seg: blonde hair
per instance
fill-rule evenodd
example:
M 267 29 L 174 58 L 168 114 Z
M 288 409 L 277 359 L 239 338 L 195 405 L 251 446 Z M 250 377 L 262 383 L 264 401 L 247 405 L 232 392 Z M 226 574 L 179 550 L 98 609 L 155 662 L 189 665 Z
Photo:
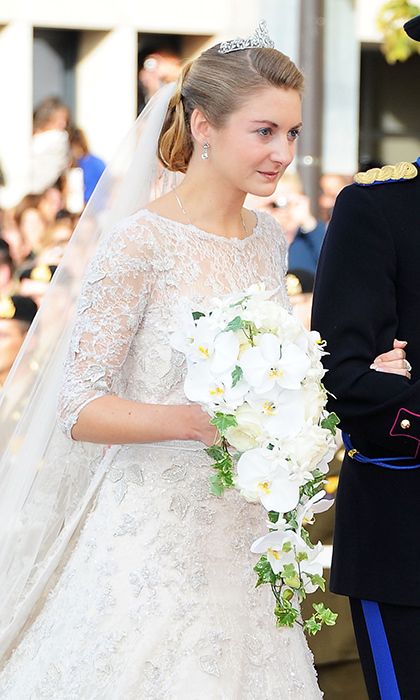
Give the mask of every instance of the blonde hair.
M 171 170 L 185 173 L 192 155 L 194 146 L 190 126 L 191 113 L 198 108 L 216 129 L 223 126 L 230 114 L 237 110 L 254 92 L 269 86 L 295 90 L 301 94 L 303 90 L 303 75 L 289 58 L 274 48 L 255 48 L 222 54 L 218 53 L 219 44 L 204 52 L 196 59 L 186 64 L 182 70 L 178 80 L 175 92 L 170 101 L 164 124 L 159 139 L 159 156 L 166 167 Z

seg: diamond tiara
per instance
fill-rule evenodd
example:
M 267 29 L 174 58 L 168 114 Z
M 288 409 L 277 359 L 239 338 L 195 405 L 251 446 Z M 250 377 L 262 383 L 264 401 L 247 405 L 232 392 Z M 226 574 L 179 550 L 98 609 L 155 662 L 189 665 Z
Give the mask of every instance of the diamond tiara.
M 217 53 L 224 54 L 231 52 L 251 48 L 274 48 L 274 42 L 269 35 L 267 25 L 265 20 L 260 22 L 253 35 L 245 39 L 239 38 L 221 43 Z

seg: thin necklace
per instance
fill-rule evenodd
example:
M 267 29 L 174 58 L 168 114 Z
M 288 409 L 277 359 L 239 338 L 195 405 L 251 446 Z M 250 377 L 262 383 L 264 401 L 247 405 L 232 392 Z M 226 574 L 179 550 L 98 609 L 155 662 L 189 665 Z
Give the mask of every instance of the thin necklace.
M 193 224 L 190 217 L 183 204 L 182 201 L 179 196 L 175 189 L 173 189 L 173 192 L 179 207 L 187 219 L 189 225 L 193 225 Z M 245 224 L 242 212 L 241 210 L 240 214 L 242 226 L 246 236 L 248 236 L 248 232 Z

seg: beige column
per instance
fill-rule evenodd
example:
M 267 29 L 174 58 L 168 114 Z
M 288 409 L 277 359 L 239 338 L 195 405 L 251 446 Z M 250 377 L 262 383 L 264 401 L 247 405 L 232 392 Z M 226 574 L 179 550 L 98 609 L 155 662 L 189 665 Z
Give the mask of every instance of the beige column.
M 16 204 L 26 192 L 26 186 L 32 128 L 32 81 L 33 29 L 31 24 L 22 20 L 17 20 L 0 27 L 0 93 L 2 97 L 2 105 L 0 111 L 0 154 L 1 166 L 4 172 L 6 180 L 6 187 L 0 191 L 0 205 L 7 208 Z
M 84 31 L 81 35 L 76 73 L 76 124 L 85 131 L 92 152 L 107 161 L 111 158 L 124 135 L 131 125 L 136 116 L 137 96 L 137 32 L 133 27 L 121 26 L 111 31 Z

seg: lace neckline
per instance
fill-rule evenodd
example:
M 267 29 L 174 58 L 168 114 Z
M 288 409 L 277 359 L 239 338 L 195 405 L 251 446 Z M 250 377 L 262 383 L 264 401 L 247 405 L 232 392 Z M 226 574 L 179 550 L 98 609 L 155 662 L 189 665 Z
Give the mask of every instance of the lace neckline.
M 160 220 L 174 227 L 180 226 L 191 231 L 200 237 L 211 240 L 216 240 L 236 245 L 242 245 L 258 237 L 262 233 L 261 218 L 260 214 L 257 210 L 251 209 L 249 210 L 256 215 L 256 222 L 250 234 L 244 238 L 232 237 L 227 237 L 206 231 L 194 225 L 177 221 L 164 216 L 145 208 L 139 211 L 138 214 Z

